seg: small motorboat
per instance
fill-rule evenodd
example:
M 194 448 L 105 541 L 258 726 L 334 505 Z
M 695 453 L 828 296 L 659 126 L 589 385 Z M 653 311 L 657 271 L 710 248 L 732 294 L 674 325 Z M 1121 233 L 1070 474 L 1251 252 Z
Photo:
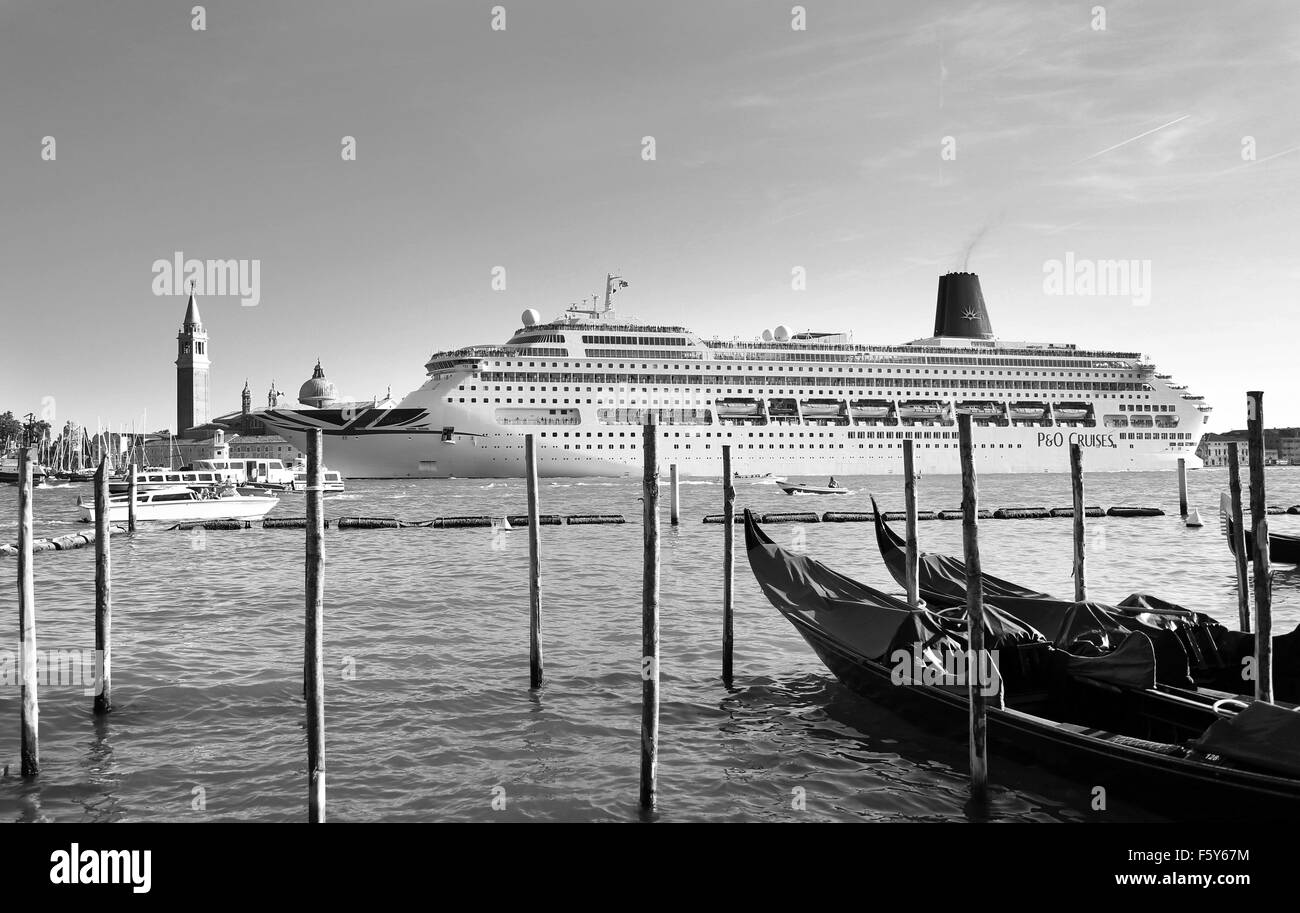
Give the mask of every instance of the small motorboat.
M 142 521 L 233 520 L 260 519 L 272 510 L 279 502 L 277 497 L 241 495 L 232 486 L 210 491 L 196 490 L 183 486 L 169 487 L 138 493 L 135 506 L 137 520 Z M 128 520 L 129 506 L 129 494 L 109 497 L 108 510 L 109 522 L 124 522 Z M 97 516 L 93 500 L 88 502 L 83 498 L 78 501 L 78 511 L 82 522 L 94 522 Z
M 8 458 L 0 461 L 0 483 L 17 485 L 21 484 L 21 478 L 19 472 L 19 463 L 17 459 Z M 33 485 L 40 485 L 44 480 L 50 474 L 45 467 L 38 463 L 33 463 L 32 467 Z
M 776 483 L 787 495 L 806 494 L 850 495 L 854 493 L 851 489 L 837 486 L 817 486 L 778 480 Z

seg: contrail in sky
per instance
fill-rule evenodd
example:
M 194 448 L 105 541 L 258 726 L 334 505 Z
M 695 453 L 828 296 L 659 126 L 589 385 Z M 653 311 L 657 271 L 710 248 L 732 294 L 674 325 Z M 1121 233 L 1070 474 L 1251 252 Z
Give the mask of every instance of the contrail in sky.
M 1188 113 L 1176 119 L 1109 147 L 1082 159 L 1073 164 L 1078 164 L 1093 159 L 1171 126 L 1180 122 L 1191 116 Z

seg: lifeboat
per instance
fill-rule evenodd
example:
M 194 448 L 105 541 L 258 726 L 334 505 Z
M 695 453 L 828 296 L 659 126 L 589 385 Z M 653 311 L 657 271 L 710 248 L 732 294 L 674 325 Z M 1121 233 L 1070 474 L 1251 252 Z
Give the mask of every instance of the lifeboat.
M 1009 404 L 1010 419 L 1014 423 L 1024 423 L 1028 424 L 1039 423 L 1046 425 L 1051 424 L 1048 406 L 1044 401 L 1019 401 Z
M 762 400 L 755 398 L 719 398 L 714 402 L 719 419 L 750 418 L 759 418 L 762 414 Z
M 1007 418 L 1006 407 L 1002 402 L 993 400 L 968 400 L 955 403 L 955 411 L 959 414 L 970 414 L 974 423 L 981 425 L 986 425 L 990 424 L 1003 425 L 1007 424 Z
M 949 404 L 941 400 L 906 400 L 899 403 L 899 414 L 905 423 L 939 423 L 952 424 Z
M 1089 426 L 1095 425 L 1095 418 L 1092 405 L 1085 402 L 1061 402 L 1053 405 L 1052 410 L 1058 424 L 1073 424 Z
M 879 399 L 859 399 L 850 401 L 850 411 L 853 421 L 860 423 L 881 423 L 895 426 L 898 422 L 895 403 L 891 400 Z

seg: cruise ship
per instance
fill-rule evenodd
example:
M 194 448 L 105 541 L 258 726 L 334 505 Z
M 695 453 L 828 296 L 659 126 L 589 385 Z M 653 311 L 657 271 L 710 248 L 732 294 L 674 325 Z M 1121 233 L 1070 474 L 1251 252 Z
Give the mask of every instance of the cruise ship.
M 676 463 L 682 475 L 717 477 L 724 445 L 730 445 L 734 472 L 815 476 L 901 473 L 903 440 L 913 439 L 916 469 L 923 473 L 960 473 L 956 416 L 972 415 L 976 464 L 981 473 L 1067 472 L 1069 444 L 1083 446 L 1087 471 L 1168 470 L 1181 458 L 1199 467 L 1194 451 L 1210 407 L 1139 353 L 1083 349 L 1071 344 L 1008 342 L 995 338 L 977 275 L 958 271 L 940 277 L 933 336 L 898 345 L 855 344 L 846 332 L 793 332 L 781 325 L 749 341 L 705 339 L 685 327 L 650 325 L 618 318 L 611 298 L 628 283 L 608 275 L 603 305 L 573 306 L 551 322 L 530 308 L 508 342 L 436 353 L 427 363 L 425 383 L 396 404 L 329 403 L 316 408 L 258 410 L 257 417 L 302 450 L 309 429 L 323 428 L 325 459 L 349 478 L 520 477 L 524 472 L 524 435 L 535 434 L 539 475 L 551 477 L 618 477 L 640 473 L 642 428 L 652 414 L 658 427 L 660 464 Z

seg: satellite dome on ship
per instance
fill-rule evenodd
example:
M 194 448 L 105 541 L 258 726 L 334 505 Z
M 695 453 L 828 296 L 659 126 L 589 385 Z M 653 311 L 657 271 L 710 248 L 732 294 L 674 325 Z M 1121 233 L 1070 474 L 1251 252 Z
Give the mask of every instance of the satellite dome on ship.
M 337 393 L 334 383 L 327 381 L 319 360 L 315 366 L 312 377 L 301 386 L 298 396 L 298 401 L 303 405 L 318 408 L 325 408 L 337 400 Z

